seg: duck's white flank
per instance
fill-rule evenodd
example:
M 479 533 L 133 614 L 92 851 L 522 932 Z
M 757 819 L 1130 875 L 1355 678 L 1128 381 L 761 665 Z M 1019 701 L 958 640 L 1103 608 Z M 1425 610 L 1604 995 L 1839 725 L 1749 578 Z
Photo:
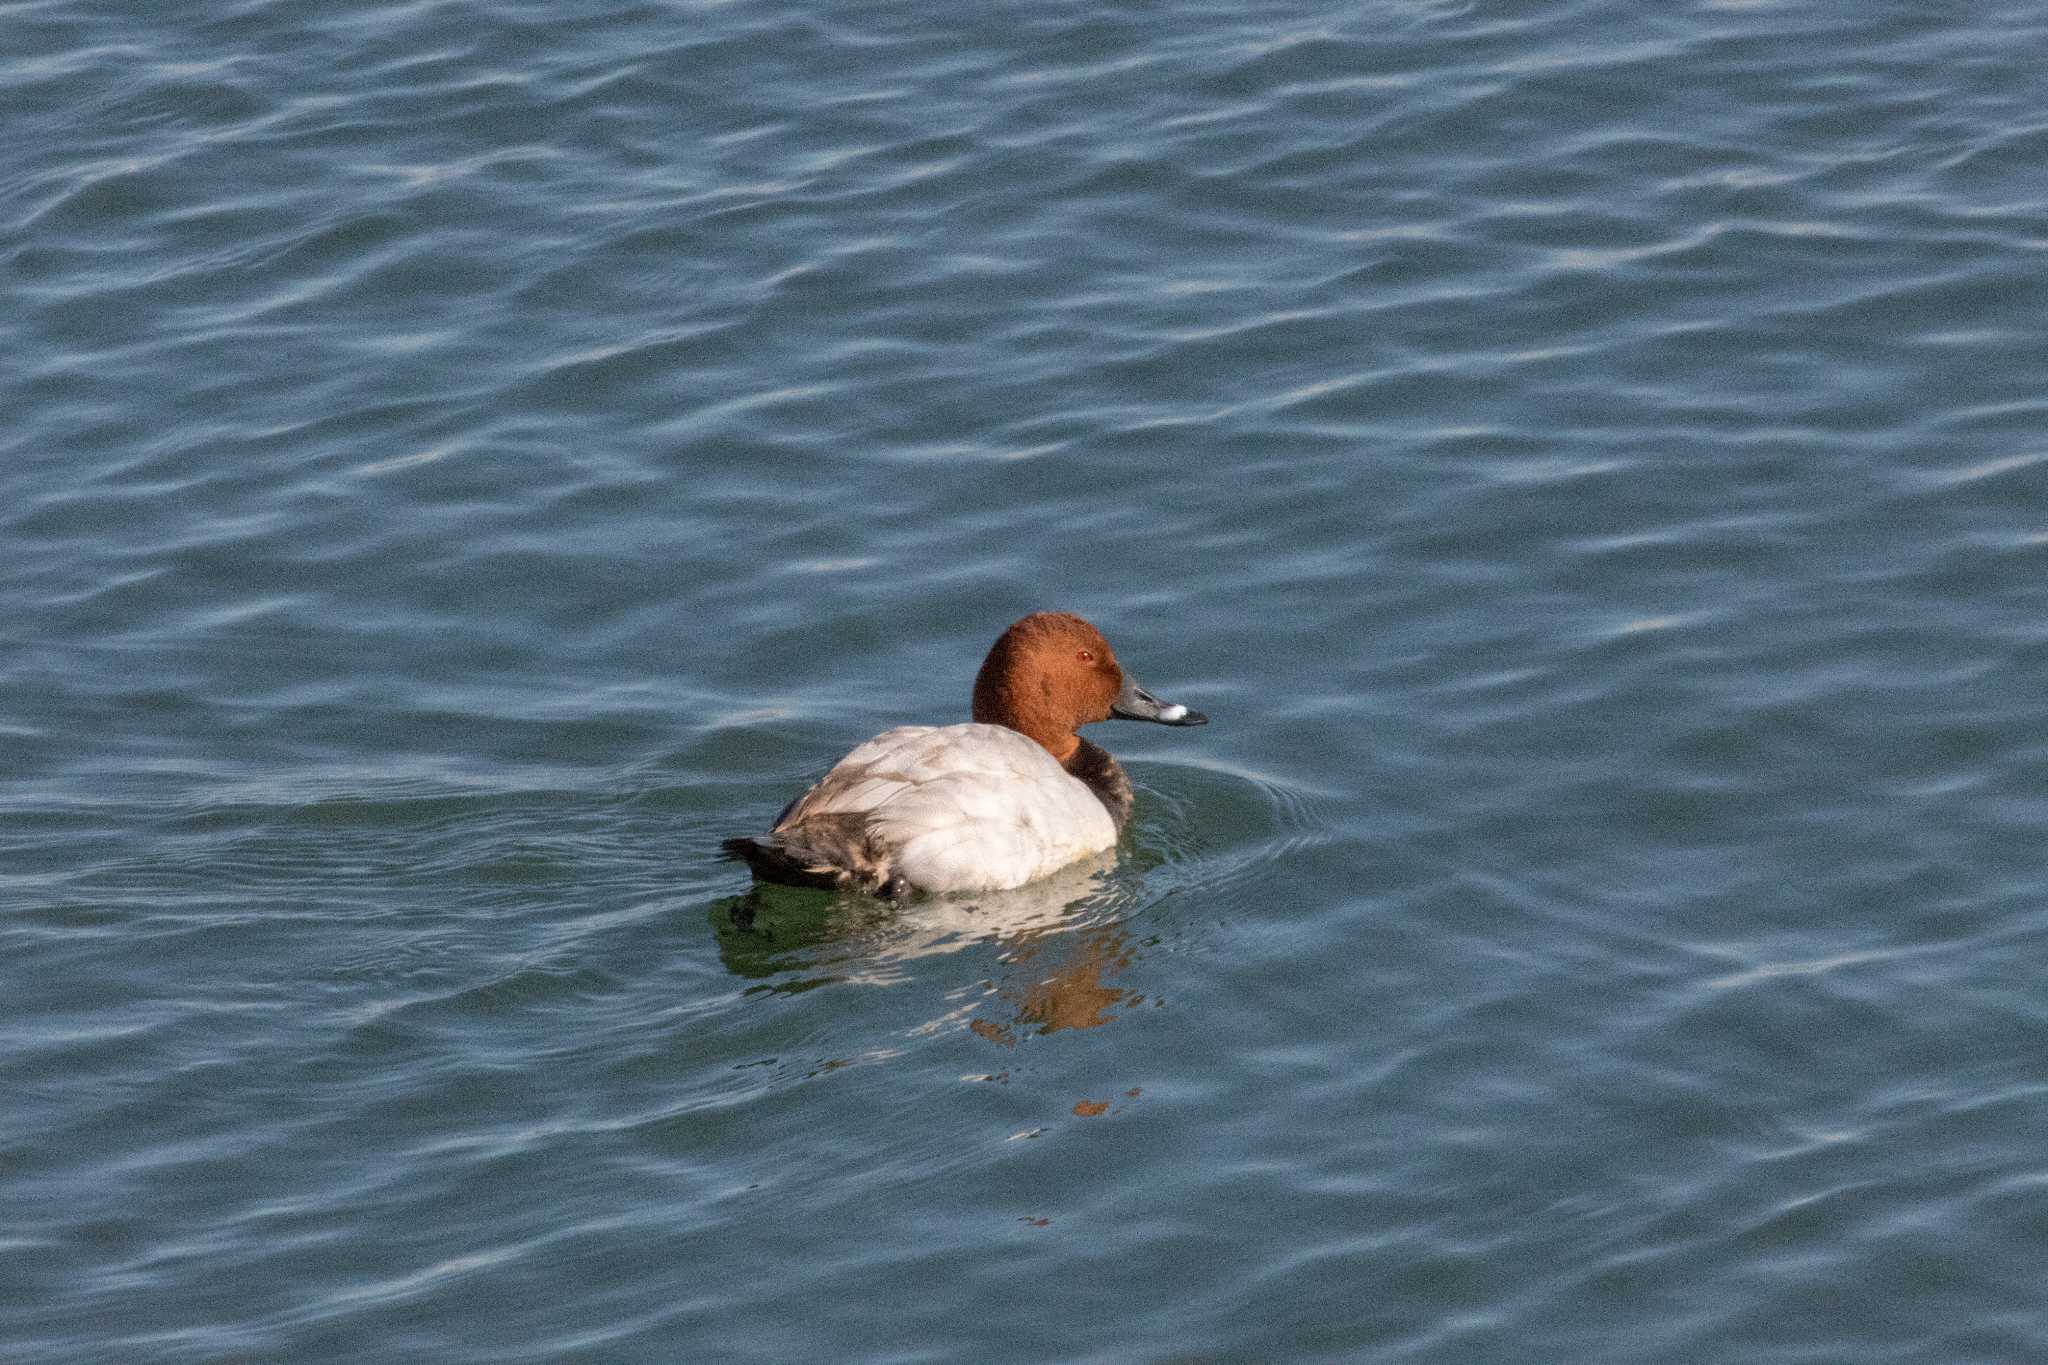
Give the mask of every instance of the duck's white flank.
M 1116 843 L 1117 827 L 1101 800 L 1035 741 L 1004 726 L 968 723 L 941 727 L 907 726 L 889 730 L 855 748 L 816 784 L 777 826 L 779 833 L 819 817 L 863 815 L 868 833 L 879 845 L 894 849 L 894 870 L 912 885 L 929 890 L 984 891 L 1017 887 Z

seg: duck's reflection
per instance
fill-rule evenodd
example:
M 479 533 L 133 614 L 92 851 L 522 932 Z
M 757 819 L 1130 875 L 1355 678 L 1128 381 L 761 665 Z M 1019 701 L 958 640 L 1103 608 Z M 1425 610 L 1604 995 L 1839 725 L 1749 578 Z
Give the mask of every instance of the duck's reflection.
M 760 980 L 754 990 L 786 994 L 838 983 L 888 984 L 908 980 L 922 960 L 993 947 L 996 961 L 970 1005 L 946 1016 L 999 1046 L 1014 1046 L 1020 1034 L 1100 1027 L 1145 998 L 1122 980 L 1135 961 L 1137 948 L 1119 919 L 1126 897 L 1109 875 L 1115 860 L 1107 853 L 1018 890 L 967 897 L 934 897 L 898 908 L 870 898 L 761 884 L 710 909 L 723 965 L 739 976 Z
M 1007 1017 L 1001 1023 L 986 1014 L 977 1015 L 968 1025 L 976 1034 L 1004 1046 L 1014 1046 L 1018 1029 L 1048 1034 L 1062 1030 L 1094 1028 L 1110 1022 L 1119 1008 L 1128 1009 L 1142 1003 L 1143 995 L 1113 980 L 1129 968 L 1135 955 L 1126 931 L 1113 923 L 1062 936 L 1037 933 L 1003 946 L 1007 978 L 996 983 L 995 997 L 1008 1003 Z

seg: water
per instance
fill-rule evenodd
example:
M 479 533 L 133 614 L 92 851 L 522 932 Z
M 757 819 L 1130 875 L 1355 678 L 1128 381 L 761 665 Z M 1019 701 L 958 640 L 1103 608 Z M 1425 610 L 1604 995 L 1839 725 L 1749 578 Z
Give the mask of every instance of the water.
M 1022 4 L 79 3 L 0 4 L 0 413 L 0 1355 L 18 1361 L 736 1361 L 2012 1362 L 2048 1359 L 2044 872 L 2048 634 L 2048 19 L 2024 4 Z M 1039 606 L 1089 614 L 1148 685 L 1215 717 L 1205 731 L 1103 727 L 1141 789 L 1119 856 L 1017 894 L 907 910 L 747 887 L 715 854 L 855 742 L 890 724 L 960 718 L 978 657 L 1004 623 Z

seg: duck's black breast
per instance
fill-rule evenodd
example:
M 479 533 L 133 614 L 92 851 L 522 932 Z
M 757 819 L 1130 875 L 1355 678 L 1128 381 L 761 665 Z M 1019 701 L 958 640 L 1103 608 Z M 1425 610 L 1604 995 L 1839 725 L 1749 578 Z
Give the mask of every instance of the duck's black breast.
M 1119 764 L 1102 748 L 1084 739 L 1064 766 L 1067 772 L 1084 783 L 1106 808 L 1116 828 L 1121 831 L 1128 817 L 1133 798 L 1130 782 Z

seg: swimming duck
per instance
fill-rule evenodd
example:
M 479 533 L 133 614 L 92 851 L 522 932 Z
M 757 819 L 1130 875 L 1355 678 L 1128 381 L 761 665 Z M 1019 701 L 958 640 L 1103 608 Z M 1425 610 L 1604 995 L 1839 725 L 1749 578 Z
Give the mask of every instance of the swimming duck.
M 780 813 L 767 835 L 724 840 L 723 857 L 746 862 L 760 880 L 862 890 L 894 899 L 913 892 L 988 891 L 1015 888 L 1115 843 L 1133 801 L 1129 780 L 1107 752 L 1075 733 L 1083 725 L 1117 717 L 1185 727 L 1207 723 L 1205 714 L 1156 699 L 1124 672 L 1100 631 L 1077 615 L 1040 611 L 1016 621 L 996 641 L 979 670 L 973 689 L 972 724 L 892 728 L 857 747 Z

